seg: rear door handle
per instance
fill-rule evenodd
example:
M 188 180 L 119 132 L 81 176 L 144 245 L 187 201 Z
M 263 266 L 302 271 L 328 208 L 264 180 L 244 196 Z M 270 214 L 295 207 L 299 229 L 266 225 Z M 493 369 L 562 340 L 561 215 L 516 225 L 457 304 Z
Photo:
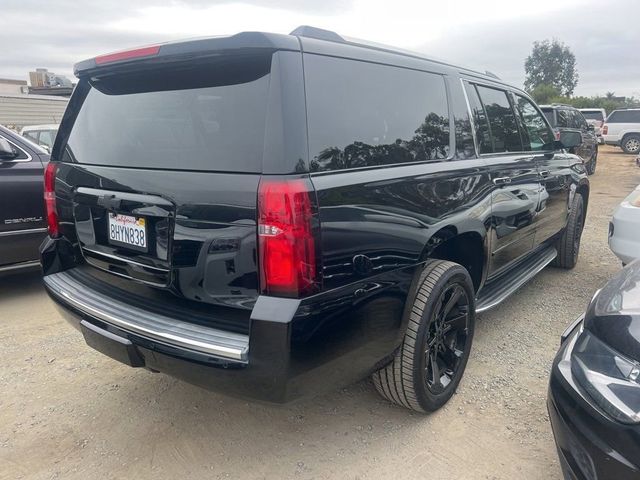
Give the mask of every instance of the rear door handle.
M 544 178 L 549 177 L 551 174 L 552 173 L 548 170 L 544 170 L 539 172 L 540 176 Z
M 503 185 L 510 184 L 512 180 L 511 181 L 511 177 L 498 177 L 493 179 L 493 183 L 496 185 Z

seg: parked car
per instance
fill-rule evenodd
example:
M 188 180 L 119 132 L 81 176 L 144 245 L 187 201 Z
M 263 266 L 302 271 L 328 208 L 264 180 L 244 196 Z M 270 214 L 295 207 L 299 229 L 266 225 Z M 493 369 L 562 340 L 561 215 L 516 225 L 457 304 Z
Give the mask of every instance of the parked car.
M 613 145 L 621 147 L 625 153 L 632 154 L 636 154 L 640 153 L 640 108 L 634 108 L 632 109 L 624 109 L 614 110 L 607 118 L 603 127 L 603 134 L 604 142 L 609 145 Z
M 36 125 L 23 127 L 20 134 L 44 148 L 48 152 L 50 152 L 53 146 L 58 129 L 58 124 L 51 124 L 49 125 Z
M 603 144 L 604 140 L 602 136 L 602 129 L 605 120 L 607 116 L 605 109 L 601 108 L 580 108 L 579 110 L 583 115 L 588 123 L 593 125 L 594 127 L 598 142 L 598 144 Z
M 526 93 L 487 75 L 394 50 L 350 42 L 332 32 L 305 27 L 286 35 L 251 33 L 173 43 L 96 57 L 74 66 L 79 81 L 62 124 L 45 178 L 50 237 L 41 247 L 46 290 L 92 347 L 126 364 L 163 372 L 221 392 L 280 403 L 353 382 L 371 374 L 377 389 L 389 400 L 420 412 L 436 410 L 450 398 L 461 379 L 471 348 L 476 313 L 497 305 L 550 263 L 571 269 L 577 261 L 590 187 L 581 158 L 563 151 L 581 144 L 578 131 L 562 131 L 559 144 L 540 110 Z
M 640 258 L 640 185 L 628 195 L 615 210 L 611 221 L 609 225 L 609 247 L 624 264 L 630 263 L 635 259 Z
M 640 380 L 640 262 L 636 261 L 626 267 L 597 292 L 584 314 L 571 325 L 562 336 L 561 346 L 552 367 L 547 406 L 562 468 L 566 479 L 638 479 L 640 474 Z
M 568 105 L 553 104 L 540 106 L 541 109 L 557 135 L 563 131 L 570 131 L 579 132 L 582 137 L 582 143 L 569 151 L 581 157 L 584 162 L 589 175 L 595 173 L 597 161 L 598 149 L 598 144 L 594 126 L 589 124 L 581 112 L 577 109 Z
M 45 166 L 49 160 L 49 156 L 42 148 L 4 127 L 0 125 L 0 273 L 38 267 L 39 263 L 38 247 L 46 235 L 46 224 L 43 194 L 43 174 Z

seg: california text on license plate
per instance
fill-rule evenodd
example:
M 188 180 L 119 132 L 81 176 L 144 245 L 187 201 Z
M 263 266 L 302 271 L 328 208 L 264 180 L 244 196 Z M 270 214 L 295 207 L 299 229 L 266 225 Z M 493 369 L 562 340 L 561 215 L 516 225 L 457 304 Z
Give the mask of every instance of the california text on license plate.
M 147 251 L 147 244 L 146 223 L 144 218 L 120 214 L 109 212 L 108 217 L 108 223 L 109 239 L 110 243 L 129 247 L 138 250 Z

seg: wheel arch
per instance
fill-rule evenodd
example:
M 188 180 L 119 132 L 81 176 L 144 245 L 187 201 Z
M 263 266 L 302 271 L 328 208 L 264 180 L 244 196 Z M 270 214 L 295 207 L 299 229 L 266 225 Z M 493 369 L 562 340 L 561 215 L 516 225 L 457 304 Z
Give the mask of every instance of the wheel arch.
M 590 184 L 586 181 L 579 184 L 576 189 L 576 194 L 582 195 L 583 201 L 583 221 L 587 220 L 586 219 L 587 211 L 589 200 L 590 188 Z
M 423 251 L 421 260 L 425 261 L 430 259 L 447 260 L 460 264 L 468 270 L 476 292 L 478 291 L 485 279 L 488 263 L 488 246 L 486 242 L 487 234 L 483 227 L 473 228 L 460 232 L 456 226 L 445 226 L 432 236 Z

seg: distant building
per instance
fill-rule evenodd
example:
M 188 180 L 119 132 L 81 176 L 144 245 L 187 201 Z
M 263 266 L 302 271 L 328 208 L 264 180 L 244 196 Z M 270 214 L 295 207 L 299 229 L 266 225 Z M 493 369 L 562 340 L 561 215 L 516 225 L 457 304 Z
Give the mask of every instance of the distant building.
M 4 79 L 0 78 L 0 94 L 19 95 L 28 92 L 27 82 L 23 80 L 8 79 Z
M 57 96 L 29 95 L 21 94 L 17 95 L 7 94 L 0 94 L 0 124 L 19 131 L 22 127 L 41 124 L 56 124 L 60 123 L 69 99 Z
M 28 89 L 28 94 L 49 95 L 66 97 L 70 97 L 74 86 L 70 80 L 67 77 L 50 72 L 45 68 L 38 68 L 34 71 L 29 72 L 30 86 Z

